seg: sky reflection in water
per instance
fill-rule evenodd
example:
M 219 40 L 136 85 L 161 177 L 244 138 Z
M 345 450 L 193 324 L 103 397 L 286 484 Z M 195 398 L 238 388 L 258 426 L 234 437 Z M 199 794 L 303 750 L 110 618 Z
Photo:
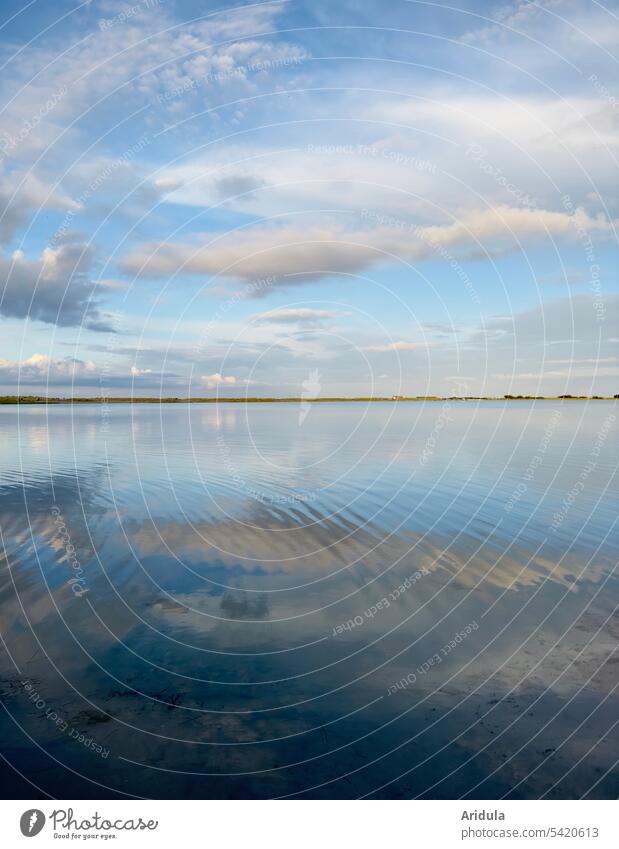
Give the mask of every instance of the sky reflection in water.
M 0 653 L 3 755 L 20 773 L 3 764 L 0 774 L 6 796 L 103 797 L 447 797 L 614 797 L 618 796 L 616 723 L 617 563 L 616 408 L 612 403 L 450 403 L 315 404 L 305 419 L 295 404 L 114 406 L 107 415 L 98 406 L 0 408 L 1 525 L 3 544 L 0 619 L 5 646 Z

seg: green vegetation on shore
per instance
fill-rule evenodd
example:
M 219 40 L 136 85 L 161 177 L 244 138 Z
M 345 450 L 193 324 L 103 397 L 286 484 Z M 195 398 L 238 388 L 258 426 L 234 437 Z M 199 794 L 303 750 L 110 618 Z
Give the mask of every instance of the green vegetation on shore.
M 0 396 L 0 405 L 33 404 L 88 404 L 181 403 L 289 403 L 368 402 L 407 401 L 467 401 L 471 400 L 490 401 L 517 400 L 614 400 L 619 399 L 619 395 L 609 396 L 575 396 L 569 395 L 547 396 L 519 395 L 489 396 L 398 396 L 372 397 L 321 397 L 309 399 L 298 397 L 133 397 L 81 397 L 19 396 Z

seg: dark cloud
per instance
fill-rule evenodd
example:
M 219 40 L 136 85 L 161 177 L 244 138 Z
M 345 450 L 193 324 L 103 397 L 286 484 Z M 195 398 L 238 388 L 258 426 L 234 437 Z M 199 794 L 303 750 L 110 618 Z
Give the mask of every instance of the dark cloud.
M 267 185 L 265 181 L 250 175 L 237 174 L 222 177 L 215 181 L 215 188 L 218 196 L 223 200 L 245 194 L 259 189 Z
M 28 318 L 64 327 L 79 326 L 98 331 L 113 331 L 113 325 L 107 317 L 100 312 L 100 306 L 93 297 L 93 284 L 87 273 L 93 261 L 93 250 L 80 243 L 66 243 L 54 248 L 46 248 L 40 260 L 30 261 L 20 251 L 9 257 L 0 253 L 0 278 L 3 282 L 0 294 L 0 314 L 12 318 Z

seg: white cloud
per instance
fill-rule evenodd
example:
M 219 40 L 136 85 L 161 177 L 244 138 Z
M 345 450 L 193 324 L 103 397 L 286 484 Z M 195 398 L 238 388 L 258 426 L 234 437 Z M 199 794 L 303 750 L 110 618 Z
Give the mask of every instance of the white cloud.
M 62 358 L 53 358 L 39 354 L 35 354 L 24 360 L 14 361 L 0 358 L 0 381 L 30 384 L 57 383 L 96 377 L 96 364 L 90 360 L 86 361 L 70 357 Z
M 208 388 L 214 388 L 222 386 L 226 386 L 235 385 L 237 382 L 235 376 L 223 376 L 219 373 L 213 373 L 215 374 L 201 376 L 201 381 L 206 384 Z
M 53 210 L 77 210 L 79 205 L 60 190 L 47 185 L 31 173 L 26 173 L 19 170 L 14 170 L 7 176 L 0 161 L 0 242 L 10 242 L 19 228 L 28 222 L 30 214 L 34 211 Z
M 546 369 L 535 372 L 512 373 L 502 373 L 492 374 L 493 378 L 505 380 L 546 380 L 560 378 L 580 378 L 619 377 L 619 368 L 603 367 L 592 369 L 575 367 L 560 370 L 556 369 Z
M 367 346 L 360 349 L 369 352 L 374 352 L 411 351 L 429 347 L 429 343 L 423 342 L 416 342 L 402 341 L 403 340 L 380 345 Z
M 155 179 L 153 184 L 156 189 L 161 192 L 172 192 L 179 188 L 182 184 L 179 180 L 169 177 L 164 177 Z
M 583 4 L 569 0 L 546 0 L 543 4 L 522 0 L 516 2 L 496 5 L 484 11 L 486 20 L 473 17 L 473 27 L 459 38 L 463 43 L 480 45 L 496 52 L 499 45 L 504 56 L 506 50 L 520 50 L 521 54 L 534 45 L 545 50 L 538 52 L 538 61 L 546 60 L 546 68 L 549 64 L 551 51 L 557 61 L 563 56 L 567 66 L 569 60 L 576 61 L 602 45 L 615 46 L 617 33 L 617 19 L 612 10 L 599 3 Z
M 466 43 L 489 43 L 496 42 L 497 37 L 512 37 L 526 32 L 533 29 L 539 24 L 549 28 L 552 24 L 557 25 L 557 19 L 549 16 L 545 7 L 552 11 L 556 10 L 561 11 L 566 9 L 570 5 L 563 0 L 546 0 L 545 6 L 541 5 L 524 0 L 524 2 L 518 2 L 489 8 L 486 20 L 481 22 L 481 26 L 466 33 L 460 38 Z M 497 23 L 488 23 L 487 18 Z
M 164 170 L 164 177 L 182 183 L 173 200 L 196 206 L 221 205 L 240 212 L 267 215 L 286 215 L 301 209 L 357 209 L 372 206 L 391 214 L 422 214 L 429 224 L 448 213 L 459 214 L 480 204 L 480 197 L 491 206 L 514 205 L 514 199 L 534 201 L 538 208 L 552 209 L 560 203 L 560 194 L 569 193 L 577 204 L 597 209 L 614 201 L 608 187 L 614 176 L 619 148 L 619 112 L 590 82 L 585 92 L 565 97 L 542 95 L 456 94 L 452 88 L 434 87 L 422 98 L 369 97 L 361 115 L 368 126 L 346 126 L 346 134 L 322 144 L 313 138 L 311 125 L 288 129 L 286 138 L 262 146 L 230 142 L 223 153 L 215 146 L 193 159 Z M 348 108 L 345 97 L 331 105 L 334 112 Z M 419 136 L 406 133 L 396 127 L 415 126 Z
M 172 4 L 135 4 L 136 12 L 121 22 L 117 14 L 128 11 L 126 4 L 107 2 L 104 16 L 93 22 L 87 37 L 63 29 L 59 41 L 51 37 L 42 43 L 36 39 L 18 52 L 3 73 L 0 89 L 5 106 L 3 112 L 4 149 L 11 158 L 30 160 L 35 152 L 46 150 L 75 119 L 100 100 L 108 97 L 136 103 L 180 113 L 190 107 L 201 89 L 195 85 L 196 79 L 208 78 L 207 89 L 234 87 L 247 91 L 247 83 L 283 59 L 306 55 L 293 45 L 262 34 L 271 31 L 285 4 L 279 3 L 256 4 L 204 15 L 202 19 L 181 23 L 173 16 Z M 156 96 L 178 91 L 171 99 L 158 101 Z M 73 129 L 64 136 L 65 143 L 78 133 Z M 262 62 L 263 71 L 252 71 L 250 66 Z
M 137 276 L 162 277 L 177 273 L 188 275 L 219 275 L 232 278 L 251 279 L 273 276 L 277 285 L 305 282 L 335 273 L 356 273 L 380 262 L 400 259 L 408 263 L 435 257 L 445 258 L 445 249 L 474 249 L 488 252 L 512 247 L 520 242 L 560 237 L 575 240 L 577 226 L 590 234 L 611 235 L 613 225 L 602 215 L 591 216 L 579 207 L 571 217 L 565 212 L 501 206 L 464 213 L 452 223 L 418 227 L 411 220 L 393 218 L 380 210 L 363 209 L 360 222 L 366 229 L 346 230 L 336 225 L 303 229 L 291 226 L 279 228 L 257 228 L 231 234 L 204 234 L 192 244 L 184 243 L 169 244 L 149 243 L 141 245 L 122 260 L 122 269 Z
M 317 324 L 326 319 L 334 319 L 342 316 L 344 314 L 331 310 L 307 308 L 281 308 L 251 315 L 249 319 L 255 323 L 277 324 L 284 323 Z

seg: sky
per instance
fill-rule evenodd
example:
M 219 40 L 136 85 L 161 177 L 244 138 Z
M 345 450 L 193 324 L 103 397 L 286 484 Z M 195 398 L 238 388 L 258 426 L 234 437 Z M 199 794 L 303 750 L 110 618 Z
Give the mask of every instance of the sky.
M 619 394 L 617 257 L 619 102 L 616 45 L 619 39 L 619 3 L 580 0 L 508 3 L 404 0 L 289 0 L 251 4 L 181 0 L 84 1 L 4 0 L 0 12 L 0 393 L 7 394 L 181 396 L 240 396 Z

